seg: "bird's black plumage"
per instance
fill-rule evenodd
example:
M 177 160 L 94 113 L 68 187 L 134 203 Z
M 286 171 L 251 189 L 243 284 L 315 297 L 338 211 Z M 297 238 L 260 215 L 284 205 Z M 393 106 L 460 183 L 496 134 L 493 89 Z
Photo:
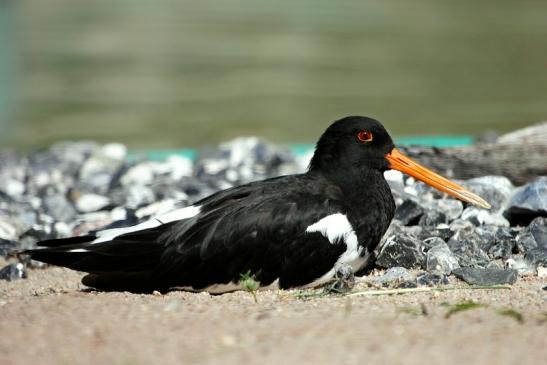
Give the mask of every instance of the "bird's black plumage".
M 355 272 L 364 266 L 364 258 L 374 250 L 393 217 L 395 205 L 383 173 L 389 166 L 384 156 L 393 149 L 393 142 L 381 124 L 375 120 L 363 117 L 348 117 L 333 123 L 320 138 L 308 172 L 259 181 L 218 192 L 196 203 L 182 215 L 182 219 L 174 219 L 178 213 L 126 232 L 61 239 L 41 242 L 43 248 L 27 251 L 33 259 L 90 273 L 83 282 L 92 287 L 125 290 L 165 290 L 175 287 L 197 290 L 223 291 L 224 285 L 238 282 L 240 275 L 249 272 L 262 287 L 277 283 L 281 289 L 323 283 L 322 278 L 327 279 L 338 264 L 349 264 Z M 362 130 L 370 131 L 375 138 L 365 143 L 355 136 Z

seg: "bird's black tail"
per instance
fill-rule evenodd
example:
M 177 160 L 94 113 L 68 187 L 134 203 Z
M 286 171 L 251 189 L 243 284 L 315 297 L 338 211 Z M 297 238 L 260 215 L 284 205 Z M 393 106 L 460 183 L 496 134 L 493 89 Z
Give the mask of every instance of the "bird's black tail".
M 66 267 L 75 270 L 90 273 L 81 281 L 86 285 L 100 289 L 109 290 L 148 291 L 153 290 L 152 278 L 154 270 L 158 265 L 165 246 L 157 242 L 157 232 L 151 229 L 124 234 L 109 241 L 92 243 L 97 237 L 92 235 L 42 241 L 37 244 L 42 248 L 24 251 L 23 254 L 29 254 L 31 259 L 54 265 Z

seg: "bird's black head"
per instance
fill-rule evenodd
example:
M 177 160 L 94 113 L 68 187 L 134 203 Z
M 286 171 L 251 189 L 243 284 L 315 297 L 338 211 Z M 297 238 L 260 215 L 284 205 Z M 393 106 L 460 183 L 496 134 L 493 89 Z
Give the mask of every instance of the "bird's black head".
M 315 152 L 310 164 L 310 171 L 328 171 L 344 169 L 351 169 L 356 171 L 371 170 L 384 171 L 389 169 L 389 163 L 385 157 L 394 147 L 392 139 L 380 122 L 372 118 L 357 116 L 349 116 L 332 123 L 323 134 L 318 141 Z
M 457 184 L 452 182 L 419 164 L 403 154 L 395 147 L 391 138 L 380 122 L 371 118 L 356 116 L 350 116 L 337 121 L 327 128 L 318 141 L 314 155 L 310 163 L 309 171 L 313 173 L 317 172 L 327 176 L 341 185 L 355 185 L 359 180 L 363 183 L 371 179 L 383 179 L 382 172 L 389 169 L 396 169 L 464 201 L 469 202 L 484 208 L 491 207 L 486 201 Z

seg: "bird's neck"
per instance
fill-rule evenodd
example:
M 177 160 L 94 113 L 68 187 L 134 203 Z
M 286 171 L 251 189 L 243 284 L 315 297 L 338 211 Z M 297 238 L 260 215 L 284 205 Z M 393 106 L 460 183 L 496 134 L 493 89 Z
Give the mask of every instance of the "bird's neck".
M 330 183 L 337 185 L 342 192 L 344 200 L 349 208 L 347 212 L 347 216 L 357 235 L 359 244 L 364 247 L 369 253 L 373 251 L 386 231 L 394 215 L 395 205 L 390 188 L 381 171 L 369 169 L 364 169 L 350 173 L 344 172 L 342 168 L 335 172 L 321 172 L 322 178 L 328 179 Z M 310 170 L 309 174 L 316 174 L 317 171 Z
M 346 200 L 350 201 L 359 202 L 365 199 L 369 199 L 374 198 L 370 195 L 376 195 L 380 194 L 387 195 L 391 198 L 391 192 L 382 172 L 376 169 L 360 168 L 355 168 L 332 165 L 327 169 L 310 169 L 308 173 L 319 175 L 339 187 L 342 191 Z

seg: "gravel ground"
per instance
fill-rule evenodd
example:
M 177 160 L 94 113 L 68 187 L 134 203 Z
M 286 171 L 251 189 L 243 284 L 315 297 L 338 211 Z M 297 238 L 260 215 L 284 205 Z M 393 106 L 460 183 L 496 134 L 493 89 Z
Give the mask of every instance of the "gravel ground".
M 257 304 L 249 293 L 243 292 L 214 296 L 204 293 L 171 292 L 166 295 L 143 295 L 87 291 L 79 282 L 81 274 L 60 268 L 50 268 L 43 270 L 30 270 L 28 280 L 12 282 L 0 281 L 0 364 L 206 364 L 211 363 L 234 364 L 248 363 L 277 364 L 283 363 L 344 364 L 373 363 L 400 364 L 540 364 L 547 358 L 547 291 L 542 289 L 547 285 L 547 278 L 523 277 L 509 290 L 463 290 L 360 297 L 325 296 L 308 299 L 297 298 L 297 291 L 264 291 L 257 294 Z M 485 306 L 445 316 L 452 307 L 470 300 Z M 514 309 L 513 316 L 501 315 L 499 310 Z M 366 288 L 366 283 L 359 283 L 360 290 Z M 464 286 L 454 280 L 450 285 Z

